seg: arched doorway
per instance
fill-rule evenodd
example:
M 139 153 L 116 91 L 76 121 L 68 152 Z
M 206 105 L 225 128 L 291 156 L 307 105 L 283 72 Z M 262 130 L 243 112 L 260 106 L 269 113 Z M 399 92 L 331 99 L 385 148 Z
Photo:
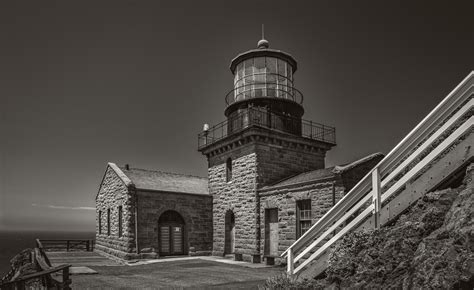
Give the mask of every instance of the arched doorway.
M 226 212 L 225 217 L 225 239 L 224 254 L 233 254 L 235 250 L 235 217 L 233 212 L 229 210 L 229 211 Z
M 159 245 L 159 252 L 161 256 L 172 255 L 180 255 L 185 254 L 185 250 L 184 235 L 185 225 L 184 220 L 178 212 L 171 210 L 164 212 L 160 217 L 158 221 L 159 235 L 158 233 Z

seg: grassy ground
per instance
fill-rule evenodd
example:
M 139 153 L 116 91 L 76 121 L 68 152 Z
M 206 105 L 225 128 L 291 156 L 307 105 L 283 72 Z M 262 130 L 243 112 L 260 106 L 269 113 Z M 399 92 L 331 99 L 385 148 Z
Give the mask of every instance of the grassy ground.
M 264 268 L 256 269 L 210 261 L 195 259 L 197 260 L 174 261 L 136 266 L 97 266 L 89 267 L 100 273 L 96 275 L 72 275 L 73 289 L 96 288 L 194 288 L 206 289 L 210 288 L 241 289 L 257 289 L 258 285 L 263 284 L 268 277 L 277 275 L 283 271 L 283 268 Z

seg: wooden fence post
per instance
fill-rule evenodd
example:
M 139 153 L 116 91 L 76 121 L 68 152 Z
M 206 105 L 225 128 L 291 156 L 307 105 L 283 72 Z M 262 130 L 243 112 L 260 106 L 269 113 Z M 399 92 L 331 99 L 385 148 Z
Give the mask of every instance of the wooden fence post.
M 63 269 L 63 276 L 62 280 L 64 289 L 68 290 L 72 288 L 70 288 L 71 280 L 69 278 L 69 267 L 67 267 Z
M 381 199 L 381 185 L 379 169 L 377 166 L 372 172 L 372 185 L 373 193 L 372 202 L 374 207 L 373 211 L 374 219 L 374 225 L 375 229 L 379 229 L 380 227 L 380 221 Z
M 294 272 L 294 264 L 293 249 L 290 248 L 287 255 L 287 272 L 288 276 L 292 276 Z

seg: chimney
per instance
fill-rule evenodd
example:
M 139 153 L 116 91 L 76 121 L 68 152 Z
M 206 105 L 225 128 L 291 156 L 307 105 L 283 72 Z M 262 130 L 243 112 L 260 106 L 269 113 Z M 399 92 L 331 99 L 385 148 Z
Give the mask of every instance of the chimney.
M 130 168 L 129 164 L 125 164 L 125 168 L 127 171 L 131 169 Z

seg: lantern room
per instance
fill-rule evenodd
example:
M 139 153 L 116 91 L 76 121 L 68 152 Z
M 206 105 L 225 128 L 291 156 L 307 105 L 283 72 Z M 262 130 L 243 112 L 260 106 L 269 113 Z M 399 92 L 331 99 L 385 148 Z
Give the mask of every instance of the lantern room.
M 225 113 L 228 119 L 230 132 L 250 123 L 260 122 L 265 126 L 272 122 L 272 128 L 287 132 L 299 134 L 301 130 L 301 118 L 304 112 L 302 105 L 303 96 L 294 86 L 294 74 L 297 68 L 297 62 L 291 55 L 279 50 L 270 49 L 268 41 L 263 39 L 258 42 L 257 48 L 238 55 L 231 62 L 230 69 L 234 76 L 234 88 L 226 96 L 227 107 Z
M 211 127 L 205 123 L 202 131 L 198 136 L 198 150 L 206 150 L 217 145 L 221 140 L 236 138 L 246 130 L 252 128 L 264 133 L 294 138 L 301 138 L 316 140 L 325 144 L 335 145 L 335 128 L 302 119 L 304 113 L 302 93 L 296 89 L 294 75 L 297 69 L 297 62 L 291 55 L 280 50 L 270 49 L 267 40 L 261 39 L 258 43 L 256 48 L 237 55 L 231 62 L 230 69 L 233 75 L 233 89 L 225 96 L 226 106 L 224 113 L 226 120 Z

